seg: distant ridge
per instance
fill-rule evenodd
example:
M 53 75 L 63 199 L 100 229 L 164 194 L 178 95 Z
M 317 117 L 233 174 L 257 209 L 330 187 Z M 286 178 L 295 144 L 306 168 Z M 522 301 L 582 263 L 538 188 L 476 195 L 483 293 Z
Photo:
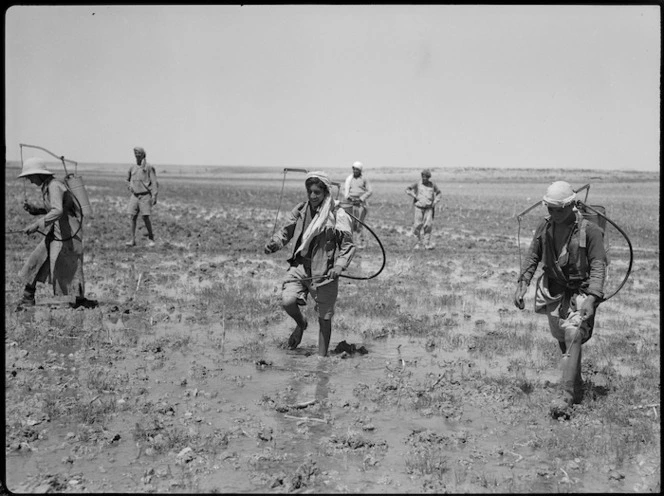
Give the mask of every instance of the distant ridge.
M 440 184 L 469 182 L 522 183 L 543 184 L 562 179 L 574 184 L 609 182 L 635 183 L 640 182 L 660 182 L 660 173 L 651 171 L 629 171 L 551 168 L 515 168 L 435 167 L 430 169 L 433 174 L 432 180 Z M 173 180 L 179 178 L 199 180 L 236 180 L 279 181 L 283 179 L 283 167 L 275 167 L 240 165 L 219 165 L 215 166 L 154 164 L 159 180 Z M 371 182 L 393 181 L 412 183 L 419 179 L 419 168 L 377 168 L 365 167 L 365 175 Z M 75 171 L 81 175 L 113 177 L 123 180 L 130 163 L 79 163 Z M 349 167 L 324 168 L 333 181 L 343 181 L 351 171 Z M 19 175 L 20 161 L 6 161 L 6 176 Z M 64 175 L 62 165 L 55 160 L 48 163 L 57 176 Z M 298 180 L 302 178 L 301 173 L 287 173 L 288 180 Z M 315 167 L 306 167 L 307 170 L 320 170 Z M 75 172 L 70 165 L 67 172 Z M 301 165 L 293 168 L 303 168 Z

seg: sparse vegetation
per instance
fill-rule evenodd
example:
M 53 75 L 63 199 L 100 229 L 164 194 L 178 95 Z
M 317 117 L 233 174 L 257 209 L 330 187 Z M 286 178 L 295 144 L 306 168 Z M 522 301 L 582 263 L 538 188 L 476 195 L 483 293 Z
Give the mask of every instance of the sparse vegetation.
M 53 298 L 47 286 L 38 286 L 37 307 L 27 312 L 13 312 L 20 290 L 15 276 L 37 238 L 6 234 L 5 359 L 5 421 L 8 488 L 16 492 L 334 492 L 596 492 L 660 492 L 661 482 L 658 174 L 610 173 L 593 183 L 589 203 L 606 205 L 609 216 L 629 233 L 636 254 L 632 276 L 618 296 L 599 307 L 595 335 L 584 347 L 585 396 L 567 422 L 548 418 L 548 402 L 558 389 L 560 352 L 543 317 L 532 312 L 533 289 L 527 294 L 529 308 L 520 313 L 511 302 L 518 263 L 515 213 L 530 205 L 547 183 L 562 176 L 574 184 L 588 183 L 587 172 L 433 170 L 444 197 L 434 225 L 435 251 L 415 251 L 406 233 L 412 217 L 403 188 L 415 175 L 410 171 L 370 171 L 375 190 L 367 220 L 386 247 L 388 262 L 380 277 L 367 281 L 341 280 L 330 349 L 342 340 L 367 347 L 368 355 L 337 354 L 320 361 L 316 356 L 318 329 L 311 298 L 305 310 L 309 323 L 299 350 L 287 351 L 284 345 L 294 325 L 280 307 L 280 290 L 287 266 L 288 249 L 268 257 L 261 250 L 274 225 L 281 176 L 273 171 L 226 170 L 202 175 L 193 168 L 188 178 L 162 173 L 162 192 L 155 213 L 156 248 L 125 248 L 125 191 L 119 172 L 92 170 L 86 175 L 96 217 L 85 222 L 87 293 L 101 303 L 96 310 L 72 310 Z M 5 204 L 7 230 L 25 224 L 21 183 L 13 180 L 15 170 L 7 169 Z M 611 230 L 611 287 L 618 287 L 627 264 L 626 244 Z M 357 275 L 376 265 L 379 249 L 371 244 L 359 253 L 348 272 Z M 287 180 L 280 212 L 303 199 L 303 188 L 298 177 Z M 521 236 L 523 255 L 540 212 L 536 211 L 523 220 Z M 331 171 L 337 181 L 343 172 Z

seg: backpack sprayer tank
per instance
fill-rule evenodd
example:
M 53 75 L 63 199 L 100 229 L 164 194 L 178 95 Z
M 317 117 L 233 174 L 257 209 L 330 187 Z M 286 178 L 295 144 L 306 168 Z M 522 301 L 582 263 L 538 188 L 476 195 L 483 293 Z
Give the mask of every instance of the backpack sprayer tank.
M 65 183 L 78 202 L 84 216 L 92 218 L 93 216 L 93 212 L 85 186 L 83 182 L 83 178 L 74 174 L 68 174 L 65 178 Z

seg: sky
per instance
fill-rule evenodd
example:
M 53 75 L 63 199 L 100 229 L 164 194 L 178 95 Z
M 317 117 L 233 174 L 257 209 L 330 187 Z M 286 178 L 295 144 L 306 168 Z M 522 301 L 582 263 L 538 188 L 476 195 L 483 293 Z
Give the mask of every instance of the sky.
M 319 168 L 349 166 L 358 159 L 366 168 L 411 167 L 553 168 L 652 171 L 660 168 L 660 8 L 656 5 L 528 5 L 301 5 L 125 6 L 14 6 L 5 11 L 5 139 L 7 160 L 20 160 L 20 143 L 37 145 L 81 163 L 132 163 L 134 146 L 142 146 L 153 165 L 232 165 Z M 24 148 L 23 159 L 33 154 Z

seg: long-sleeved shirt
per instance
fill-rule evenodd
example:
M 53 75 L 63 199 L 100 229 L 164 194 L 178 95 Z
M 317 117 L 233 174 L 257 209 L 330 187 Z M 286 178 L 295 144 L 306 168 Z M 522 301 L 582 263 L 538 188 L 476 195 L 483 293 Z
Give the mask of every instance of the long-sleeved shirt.
M 566 289 L 571 290 L 580 289 L 602 300 L 603 294 L 607 260 L 603 239 L 603 235 L 600 227 L 578 215 L 571 229 L 569 240 L 566 244 L 557 243 L 561 246 L 560 250 L 556 250 L 553 233 L 553 224 L 548 216 L 542 221 L 536 230 L 529 249 L 529 253 L 524 263 L 518 281 L 524 280 L 529 285 L 540 261 L 544 272 L 548 276 L 551 294 L 559 294 Z M 581 233 L 585 229 L 585 249 L 582 245 Z M 560 257 L 566 247 L 567 257 Z M 581 222 L 586 224 L 581 230 Z M 558 260 L 561 258 L 567 258 L 567 260 Z
M 148 193 L 154 198 L 158 195 L 158 183 L 154 167 L 144 161 L 142 165 L 132 165 L 129 170 L 126 180 L 133 194 L 138 195 Z
M 372 195 L 373 191 L 371 186 L 368 181 L 361 174 L 358 178 L 351 174 L 346 178 L 344 185 L 344 196 L 348 199 L 358 199 L 364 203 Z
M 77 215 L 79 208 L 73 195 L 60 179 L 50 178 L 41 185 L 43 207 L 31 205 L 30 214 L 35 215 L 44 215 L 37 222 L 41 231 L 44 235 L 18 274 L 24 284 L 51 281 L 55 295 L 67 294 L 84 295 L 82 226 L 81 220 Z
M 352 259 L 356 249 L 352 239 L 350 219 L 342 208 L 337 208 L 335 212 L 335 225 L 325 227 L 321 233 L 314 238 L 305 257 L 311 259 L 311 272 L 313 277 L 319 277 L 324 275 L 333 267 L 346 270 Z M 292 264 L 297 263 L 295 252 L 298 248 L 301 236 L 306 228 L 305 221 L 311 222 L 311 216 L 309 202 L 301 202 L 289 214 L 284 226 L 274 234 L 271 241 L 275 243 L 278 249 L 282 248 L 293 238 L 297 241 L 293 247 L 292 255 L 287 261 Z
M 53 178 L 44 182 L 41 187 L 42 197 L 44 207 L 33 207 L 35 215 L 44 215 L 39 221 L 40 230 L 44 232 L 54 226 L 57 238 L 61 238 L 60 227 L 58 221 L 71 217 L 71 222 L 78 227 L 79 219 L 75 216 L 79 212 L 78 206 L 64 183 L 57 179 Z
M 421 181 L 419 181 L 406 188 L 406 193 L 410 195 L 414 195 L 414 203 L 416 207 L 425 209 L 432 208 L 440 201 L 442 194 L 440 190 L 434 182 L 429 182 L 429 185 L 425 184 Z

